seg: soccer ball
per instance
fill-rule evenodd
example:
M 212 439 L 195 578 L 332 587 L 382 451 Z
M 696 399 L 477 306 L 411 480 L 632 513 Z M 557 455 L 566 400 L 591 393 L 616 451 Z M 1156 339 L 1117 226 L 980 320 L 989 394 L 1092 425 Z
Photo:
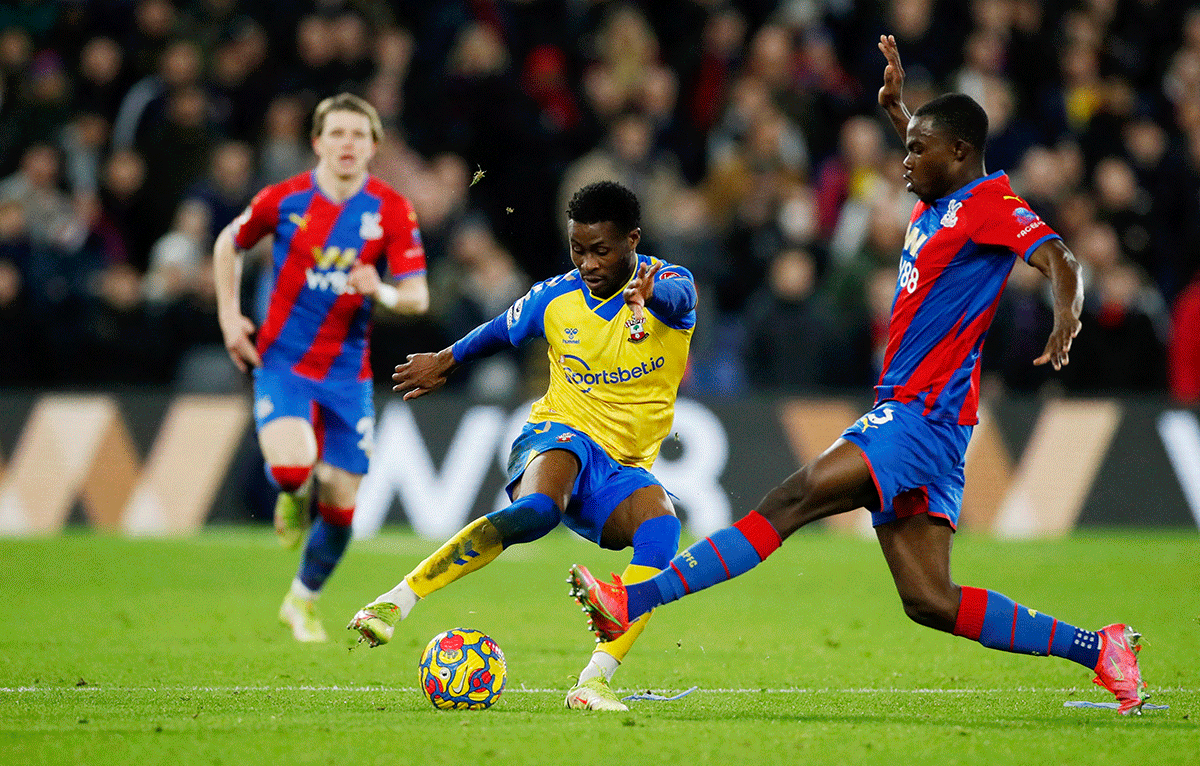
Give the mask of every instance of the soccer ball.
M 455 628 L 439 634 L 430 641 L 420 659 L 418 669 L 420 686 L 427 699 L 437 708 L 480 710 L 490 707 L 501 696 L 506 680 L 506 662 L 502 651 L 490 637 L 479 631 L 467 628 Z

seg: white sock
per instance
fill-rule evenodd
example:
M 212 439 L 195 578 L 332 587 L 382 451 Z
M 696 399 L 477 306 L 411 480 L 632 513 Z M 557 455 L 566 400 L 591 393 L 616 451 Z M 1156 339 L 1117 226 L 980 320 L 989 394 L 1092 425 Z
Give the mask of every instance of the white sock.
M 581 672 L 579 678 L 579 684 L 598 676 L 603 675 L 606 681 L 610 682 L 620 663 L 616 658 L 606 652 L 597 650 L 592 655 L 588 664 Z
M 305 586 L 298 577 L 293 579 L 290 589 L 291 594 L 299 598 L 310 601 L 314 601 L 319 596 L 319 591 L 314 591 Z
M 380 595 L 372 602 L 388 602 L 396 605 L 400 611 L 401 619 L 405 619 L 413 607 L 420 599 L 411 588 L 405 579 L 403 580 L 392 589 Z

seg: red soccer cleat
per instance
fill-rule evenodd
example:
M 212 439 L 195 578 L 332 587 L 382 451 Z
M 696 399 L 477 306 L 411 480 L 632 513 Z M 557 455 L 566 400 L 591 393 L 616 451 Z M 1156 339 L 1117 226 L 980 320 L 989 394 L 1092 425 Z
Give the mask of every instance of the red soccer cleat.
M 619 576 L 613 574 L 613 584 L 597 581 L 583 565 L 573 565 L 570 570 L 568 581 L 571 587 L 569 592 L 589 615 L 589 628 L 595 632 L 599 641 L 612 641 L 618 638 L 628 630 L 630 624 L 627 606 L 627 592 Z
M 1111 624 L 1097 631 L 1101 641 L 1101 649 L 1094 682 L 1113 692 L 1119 703 L 1118 712 L 1124 715 L 1135 714 L 1140 715 L 1142 707 L 1149 695 L 1144 692 L 1146 684 L 1142 681 L 1137 656 L 1141 648 L 1139 644 L 1141 634 L 1125 624 Z

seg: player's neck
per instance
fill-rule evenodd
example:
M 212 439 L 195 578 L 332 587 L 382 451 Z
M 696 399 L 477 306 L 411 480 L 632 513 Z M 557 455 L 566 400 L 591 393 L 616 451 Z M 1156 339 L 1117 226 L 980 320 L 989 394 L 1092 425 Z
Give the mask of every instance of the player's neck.
M 955 191 L 959 190 L 973 183 L 986 176 L 987 172 L 982 162 L 975 165 L 969 166 L 958 181 L 955 187 Z
M 320 191 L 333 202 L 338 203 L 344 202 L 355 194 L 362 188 L 367 176 L 366 171 L 355 176 L 343 178 L 338 176 L 331 169 L 318 163 L 315 173 L 315 180 Z

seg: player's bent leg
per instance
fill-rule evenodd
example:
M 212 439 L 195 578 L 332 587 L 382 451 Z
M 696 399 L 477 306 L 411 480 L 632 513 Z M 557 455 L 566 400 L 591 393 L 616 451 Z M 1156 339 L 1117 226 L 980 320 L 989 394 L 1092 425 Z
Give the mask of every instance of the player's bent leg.
M 780 546 L 784 538 L 811 521 L 876 503 L 879 497 L 872 477 L 859 446 L 840 438 L 827 450 L 768 494 L 759 506 L 732 526 L 698 542 L 674 558 L 662 572 L 646 582 L 625 586 L 618 577 L 612 584 L 599 582 L 584 566 L 574 566 L 569 573 L 570 593 L 591 617 L 591 627 L 602 640 L 613 640 L 627 630 L 630 621 L 658 606 L 741 575 L 755 567 Z
M 960 589 L 950 578 L 950 553 L 954 531 L 945 520 L 922 513 L 875 526 L 876 534 L 892 575 L 906 615 L 918 624 L 946 632 L 953 630 L 960 600 Z
M 908 617 L 920 624 L 975 641 L 988 648 L 1033 656 L 1058 656 L 1075 662 L 1097 673 L 1094 681 L 1116 695 L 1121 713 L 1139 712 L 1146 696 L 1137 661 L 1139 633 L 1124 625 L 1110 625 L 1097 633 L 1085 630 L 1018 603 L 995 591 L 953 584 L 948 570 L 953 531 L 946 522 L 923 513 L 880 525 L 875 528 Z

